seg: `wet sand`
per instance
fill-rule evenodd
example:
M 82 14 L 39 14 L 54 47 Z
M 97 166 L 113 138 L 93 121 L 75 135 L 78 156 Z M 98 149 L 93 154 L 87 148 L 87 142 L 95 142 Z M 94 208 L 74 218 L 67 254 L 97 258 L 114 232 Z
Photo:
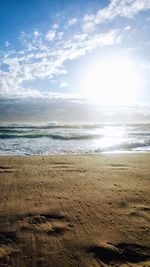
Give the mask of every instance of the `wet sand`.
M 29 267 L 35 266 L 52 267 L 87 267 L 110 266 L 150 266 L 150 217 L 149 213 L 150 209 L 149 196 L 150 158 L 150 154 L 141 154 L 81 155 L 66 155 L 42 157 L 0 157 L 0 266 Z

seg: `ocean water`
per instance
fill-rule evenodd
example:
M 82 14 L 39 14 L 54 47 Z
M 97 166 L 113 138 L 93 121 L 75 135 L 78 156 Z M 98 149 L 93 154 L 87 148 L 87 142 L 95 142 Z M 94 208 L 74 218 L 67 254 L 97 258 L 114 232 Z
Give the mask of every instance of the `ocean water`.
M 150 124 L 141 124 L 119 125 L 97 124 L 76 125 L 66 124 L 49 123 L 44 125 L 16 124 L 0 125 L 0 155 L 42 155 L 70 153 L 96 153 L 119 152 L 126 152 L 137 151 L 150 152 Z

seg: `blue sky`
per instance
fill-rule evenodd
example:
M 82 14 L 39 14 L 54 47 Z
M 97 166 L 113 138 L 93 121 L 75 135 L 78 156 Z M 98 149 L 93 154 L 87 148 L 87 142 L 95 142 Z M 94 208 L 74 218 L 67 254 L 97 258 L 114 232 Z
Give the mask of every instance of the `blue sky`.
M 0 121 L 6 121 L 37 120 L 37 113 L 42 112 L 41 120 L 56 120 L 61 117 L 61 120 L 67 120 L 69 109 L 74 119 L 77 109 L 81 108 L 81 112 L 84 113 L 85 103 L 87 100 L 90 109 L 109 105 L 146 106 L 150 106 L 150 56 L 149 52 L 150 46 L 150 0 L 75 0 L 21 0 L 2 0 L 0 3 L 0 104 Z M 147 113 L 142 114 L 147 119 Z M 25 111 L 27 106 L 30 112 Z M 63 116 L 57 116 L 62 112 Z M 131 84 L 134 89 L 130 88 Z M 46 103 L 44 111 L 44 103 Z

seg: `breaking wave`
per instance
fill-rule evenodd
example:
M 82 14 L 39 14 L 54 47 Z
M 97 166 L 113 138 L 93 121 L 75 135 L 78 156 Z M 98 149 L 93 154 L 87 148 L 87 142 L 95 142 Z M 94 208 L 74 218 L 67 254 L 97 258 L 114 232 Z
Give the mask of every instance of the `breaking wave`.
M 9 134 L 3 133 L 4 134 L 0 134 L 0 138 L 2 139 L 6 139 L 23 138 L 27 138 L 31 139 L 40 138 L 48 138 L 60 140 L 87 140 L 94 139 L 102 137 L 102 135 L 96 134 L 79 135 L 71 134 L 63 134 L 65 135 L 60 134 L 42 133 L 44 134 L 36 133 L 27 134 L 25 133 L 19 133 L 15 134 L 13 133 Z
M 25 154 L 32 155 L 40 154 L 45 155 L 57 153 L 100 153 L 104 152 L 125 151 L 150 151 L 150 124 L 117 125 L 107 124 L 66 124 L 51 123 L 47 124 L 40 125 L 22 124 L 16 124 L 0 125 L 0 154 L 3 155 L 11 154 L 15 155 L 19 153 L 25 155 Z

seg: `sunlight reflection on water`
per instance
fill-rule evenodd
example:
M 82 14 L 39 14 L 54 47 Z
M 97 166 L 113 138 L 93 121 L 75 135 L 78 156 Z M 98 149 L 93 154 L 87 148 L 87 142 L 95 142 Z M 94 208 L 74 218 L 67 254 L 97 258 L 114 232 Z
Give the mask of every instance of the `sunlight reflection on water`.
M 100 139 L 95 140 L 95 144 L 96 146 L 101 148 L 102 149 L 110 147 L 121 144 L 122 143 L 126 140 L 127 132 L 126 133 L 126 128 L 122 126 L 121 127 L 111 126 L 105 126 L 102 130 L 101 128 L 101 133 L 103 137 L 99 138 Z M 98 131 L 95 132 L 98 133 Z

